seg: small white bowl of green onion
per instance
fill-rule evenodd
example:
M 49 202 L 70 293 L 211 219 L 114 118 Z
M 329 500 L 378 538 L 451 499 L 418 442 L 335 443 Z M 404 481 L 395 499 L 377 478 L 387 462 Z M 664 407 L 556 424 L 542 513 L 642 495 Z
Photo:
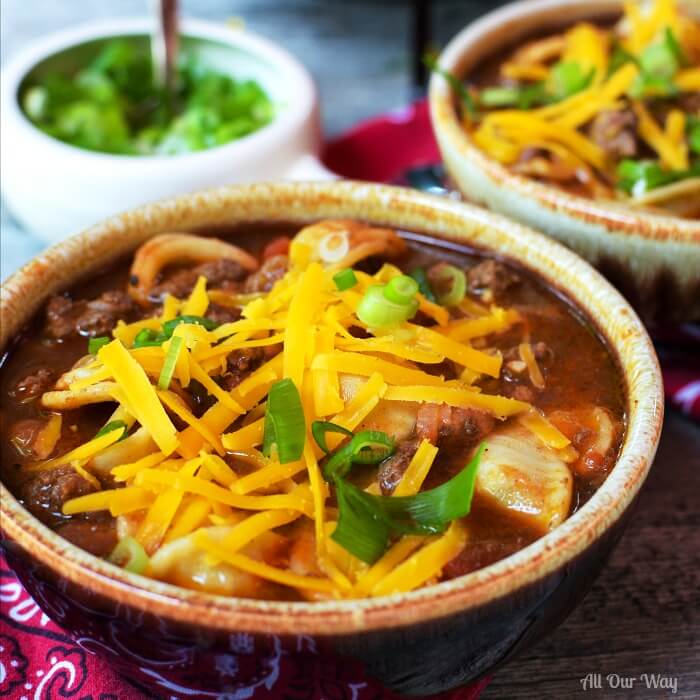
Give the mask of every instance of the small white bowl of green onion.
M 306 69 L 294 58 L 274 43 L 241 29 L 195 20 L 182 21 L 176 90 L 172 99 L 166 99 L 153 82 L 149 45 L 150 20 L 136 19 L 86 25 L 51 35 L 28 46 L 3 67 L 0 105 L 2 129 L 2 194 L 10 210 L 25 228 L 44 240 L 54 242 L 101 219 L 140 204 L 176 194 L 224 184 L 291 177 L 329 177 L 316 158 L 320 144 L 316 90 Z

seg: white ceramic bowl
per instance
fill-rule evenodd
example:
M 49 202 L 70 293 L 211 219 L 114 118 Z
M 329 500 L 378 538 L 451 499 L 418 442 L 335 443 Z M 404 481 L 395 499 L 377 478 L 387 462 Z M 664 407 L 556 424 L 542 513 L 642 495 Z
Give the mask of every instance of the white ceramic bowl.
M 119 156 L 80 149 L 47 136 L 33 125 L 19 107 L 18 93 L 23 80 L 39 63 L 61 59 L 60 55 L 75 47 L 110 37 L 147 35 L 151 25 L 147 18 L 94 23 L 60 32 L 28 45 L 2 68 L 0 101 L 2 193 L 9 209 L 24 227 L 47 242 L 54 242 L 101 219 L 137 205 L 172 195 L 224 184 L 279 178 L 327 178 L 329 174 L 316 159 L 320 146 L 318 103 L 315 87 L 306 69 L 292 55 L 269 41 L 244 30 L 196 20 L 183 20 L 181 30 L 185 42 L 191 37 L 207 64 L 237 77 L 258 80 L 276 106 L 276 116 L 270 124 L 241 139 L 204 151 L 174 156 Z

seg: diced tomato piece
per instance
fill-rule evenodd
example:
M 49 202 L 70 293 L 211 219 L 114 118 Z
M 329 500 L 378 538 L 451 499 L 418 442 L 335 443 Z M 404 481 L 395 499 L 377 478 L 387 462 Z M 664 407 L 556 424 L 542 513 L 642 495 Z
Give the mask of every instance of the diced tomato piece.
M 288 254 L 291 238 L 284 236 L 274 239 L 264 247 L 262 256 L 264 261 L 265 260 L 278 255 L 284 255 Z

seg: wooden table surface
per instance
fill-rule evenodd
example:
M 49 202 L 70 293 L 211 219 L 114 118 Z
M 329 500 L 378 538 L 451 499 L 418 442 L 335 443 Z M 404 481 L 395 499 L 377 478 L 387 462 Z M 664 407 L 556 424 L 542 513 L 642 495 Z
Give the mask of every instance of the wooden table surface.
M 581 605 L 551 637 L 498 671 L 482 700 L 538 700 L 568 698 L 700 698 L 700 427 L 669 411 L 656 463 L 641 495 L 635 516 L 605 570 Z M 354 0 L 350 2 L 322 0 L 181 0 L 186 14 L 220 20 L 233 15 L 243 16 L 250 27 L 282 43 L 308 65 L 319 84 L 326 131 L 332 135 L 363 118 L 405 103 L 410 97 L 409 4 L 406 0 Z M 48 3 L 43 0 L 2 0 L 2 56 L 8 57 L 28 39 L 65 26 L 100 17 L 142 14 L 147 6 L 146 0 L 73 0 L 69 3 Z M 436 44 L 441 45 L 466 23 L 499 0 L 435 0 L 431 3 Z M 647 690 L 644 685 L 644 673 L 678 681 L 675 695 L 668 689 Z M 580 680 L 590 673 L 601 674 L 601 689 L 584 689 Z M 633 689 L 611 688 L 617 682 L 634 683 Z
M 700 426 L 668 410 L 657 458 L 639 499 L 628 529 L 618 545 L 604 571 L 582 603 L 553 635 L 497 672 L 492 683 L 482 696 L 483 700 L 534 700 L 586 698 L 680 698 L 697 700 L 700 696 Z M 677 691 L 646 688 L 643 673 L 677 680 Z M 601 689 L 584 689 L 582 681 L 590 673 L 601 674 Z M 622 688 L 623 679 L 635 679 L 634 688 Z

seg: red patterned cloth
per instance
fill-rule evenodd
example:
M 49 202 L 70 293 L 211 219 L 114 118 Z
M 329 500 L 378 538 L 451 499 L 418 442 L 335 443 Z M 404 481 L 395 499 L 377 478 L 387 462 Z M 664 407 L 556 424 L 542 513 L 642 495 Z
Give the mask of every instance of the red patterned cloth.
M 66 698 L 78 700 L 144 700 L 149 697 L 164 700 L 209 700 L 217 697 L 216 689 L 197 687 L 188 671 L 168 676 L 167 693 L 161 696 L 142 690 L 116 674 L 112 668 L 92 651 L 88 639 L 78 646 L 64 630 L 51 621 L 28 594 L 8 567 L 4 557 L 0 555 L 0 698 L 11 700 L 55 700 Z M 357 664 L 334 664 L 323 661 L 310 646 L 306 653 L 292 661 L 290 656 L 282 654 L 265 660 L 265 675 L 249 688 L 246 682 L 237 686 L 235 693 L 222 694 L 222 698 L 246 698 L 250 700 L 274 700 L 282 697 L 309 700 L 402 700 L 396 694 L 383 690 L 377 682 L 369 678 L 363 678 Z M 216 676 L 227 675 L 235 683 L 240 658 L 229 653 L 216 656 Z M 438 700 L 476 700 L 488 682 L 486 678 L 464 689 L 440 695 Z M 247 635 L 239 635 L 240 643 L 234 651 L 244 656 L 255 651 Z M 201 669 L 196 678 L 206 677 L 205 669 Z
M 0 697 L 15 700 L 50 700 L 54 698 L 75 698 L 79 700 L 140 700 L 148 696 L 121 678 L 102 660 L 76 645 L 67 634 L 48 619 L 29 596 L 6 565 L 4 558 L 0 558 Z M 328 145 L 325 156 L 326 165 L 345 177 L 386 182 L 406 182 L 406 173 L 412 169 L 439 163 L 439 153 L 432 134 L 426 103 L 421 102 L 360 125 Z M 695 324 L 654 333 L 662 364 L 667 399 L 673 405 L 700 421 L 700 328 Z M 317 664 L 305 676 L 314 687 L 314 699 L 327 700 L 329 683 L 334 685 L 333 697 L 357 700 L 398 700 L 397 696 L 383 691 L 372 680 L 344 685 L 328 678 L 328 671 Z M 489 681 L 485 680 L 442 698 L 453 700 L 475 700 Z M 272 688 L 251 694 L 252 700 L 278 697 L 274 688 L 283 687 L 288 680 L 283 669 Z M 170 698 L 198 698 L 196 691 L 185 695 L 169 694 Z

